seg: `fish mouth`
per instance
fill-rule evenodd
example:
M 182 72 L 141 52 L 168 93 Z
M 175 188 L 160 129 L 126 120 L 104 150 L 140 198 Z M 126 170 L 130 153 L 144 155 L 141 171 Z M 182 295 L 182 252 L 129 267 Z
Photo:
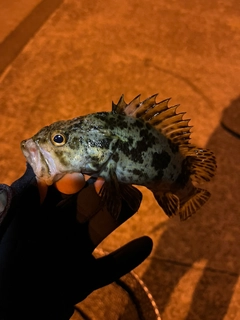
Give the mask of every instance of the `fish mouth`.
M 36 140 L 35 142 L 32 138 L 27 140 L 23 140 L 21 143 L 21 149 L 27 161 L 31 166 L 36 176 L 39 180 L 44 182 L 48 185 L 50 185 L 61 178 L 62 175 L 56 170 L 56 166 L 49 152 L 48 152 L 42 148 L 40 146 Z

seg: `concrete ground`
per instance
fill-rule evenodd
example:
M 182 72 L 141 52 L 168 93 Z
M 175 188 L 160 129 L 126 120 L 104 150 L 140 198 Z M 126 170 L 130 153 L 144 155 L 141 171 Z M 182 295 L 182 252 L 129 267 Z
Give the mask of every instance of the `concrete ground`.
M 226 114 L 230 114 L 236 130 L 240 127 L 239 109 L 240 105 L 240 5 L 238 0 L 220 1 L 128 0 L 103 2 L 82 0 L 46 1 L 21 1 L 22 5 L 17 7 L 14 1 L 0 0 L 0 40 L 0 129 L 0 182 L 9 184 L 24 172 L 25 162 L 19 147 L 20 141 L 31 136 L 42 127 L 54 121 L 97 111 L 110 110 L 112 100 L 116 102 L 123 92 L 127 102 L 141 92 L 142 99 L 159 92 L 159 100 L 172 97 L 171 104 L 181 103 L 179 111 L 187 111 L 186 117 L 192 119 L 190 124 L 194 126 L 192 140 L 198 146 L 211 148 L 216 154 L 218 165 L 217 175 L 207 187 L 212 194 L 210 201 L 195 215 L 185 222 L 179 222 L 178 216 L 169 220 L 157 205 L 150 192 L 143 188 L 144 199 L 139 212 L 101 244 L 104 249 L 110 251 L 133 238 L 146 234 L 153 238 L 154 246 L 152 254 L 136 271 L 145 282 L 156 301 L 163 320 L 225 320 L 240 319 L 240 215 L 238 203 L 240 186 L 240 138 L 226 130 L 221 124 Z

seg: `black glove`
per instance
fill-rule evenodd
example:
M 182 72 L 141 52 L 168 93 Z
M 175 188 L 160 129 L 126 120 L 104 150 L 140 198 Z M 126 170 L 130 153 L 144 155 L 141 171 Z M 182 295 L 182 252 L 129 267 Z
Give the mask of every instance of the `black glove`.
M 152 240 L 145 236 L 132 241 L 109 255 L 96 259 L 92 254 L 95 247 L 110 233 L 135 213 L 123 201 L 122 212 L 116 222 L 105 209 L 100 209 L 100 200 L 94 188 L 92 178 L 88 182 L 85 188 L 78 193 L 64 198 L 60 192 L 53 187 L 49 187 L 44 203 L 40 204 L 38 189 L 32 169 L 29 165 L 24 176 L 10 186 L 0 185 L 0 314 L 0 320 L 19 319 L 54 319 L 58 320 L 70 318 L 74 310 L 74 305 L 82 300 L 94 290 L 111 283 L 136 267 L 150 254 L 152 247 Z

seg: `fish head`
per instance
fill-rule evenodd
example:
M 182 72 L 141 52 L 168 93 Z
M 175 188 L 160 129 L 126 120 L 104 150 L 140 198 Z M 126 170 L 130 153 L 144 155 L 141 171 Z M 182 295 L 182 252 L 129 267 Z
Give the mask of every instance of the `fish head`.
M 64 120 L 55 122 L 50 125 L 43 128 L 31 138 L 21 142 L 21 149 L 29 164 L 31 165 L 38 180 L 48 185 L 50 185 L 62 178 L 65 174 L 73 172 L 97 176 L 106 163 L 111 158 L 116 143 L 116 139 L 107 129 L 103 119 L 99 116 L 91 115 L 87 115 L 68 120 Z
M 80 157 L 81 153 L 81 148 L 79 140 L 77 136 L 79 134 L 72 127 L 68 125 L 67 121 L 59 121 L 43 128 L 31 138 L 21 142 L 21 149 L 27 161 L 31 166 L 37 178 L 48 185 L 50 185 L 62 178 L 66 173 L 79 172 Z M 77 148 L 78 152 L 75 152 Z

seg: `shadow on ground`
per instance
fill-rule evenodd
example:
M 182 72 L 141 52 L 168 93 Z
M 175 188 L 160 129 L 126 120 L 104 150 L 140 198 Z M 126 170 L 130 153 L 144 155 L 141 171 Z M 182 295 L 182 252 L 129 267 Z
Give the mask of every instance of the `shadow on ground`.
M 240 153 L 240 140 L 222 127 L 221 123 L 209 139 L 207 146 L 215 152 L 217 159 L 218 167 L 217 174 L 213 182 L 209 184 L 208 189 L 212 194 L 210 201 L 193 217 L 180 225 L 172 219 L 167 221 L 167 227 L 156 247 L 152 261 L 143 278 L 146 284 L 151 284 L 151 289 L 153 296 L 157 297 L 157 304 L 164 319 L 178 319 L 192 320 L 196 319 L 215 320 L 223 320 L 228 311 L 240 270 L 240 226 L 238 201 L 240 186 Z M 234 110 L 236 103 L 240 103 L 240 98 L 233 101 L 228 110 Z M 180 292 L 183 285 L 185 291 L 189 285 L 189 297 Z M 173 246 L 177 252 L 175 257 L 170 253 Z M 169 306 L 169 302 L 175 303 L 174 309 Z M 175 261 L 185 261 L 179 264 Z M 175 315 L 178 309 L 179 315 Z M 157 232 L 157 227 L 153 232 Z M 152 286 L 153 282 L 157 285 Z M 169 247 L 169 251 L 165 249 Z

